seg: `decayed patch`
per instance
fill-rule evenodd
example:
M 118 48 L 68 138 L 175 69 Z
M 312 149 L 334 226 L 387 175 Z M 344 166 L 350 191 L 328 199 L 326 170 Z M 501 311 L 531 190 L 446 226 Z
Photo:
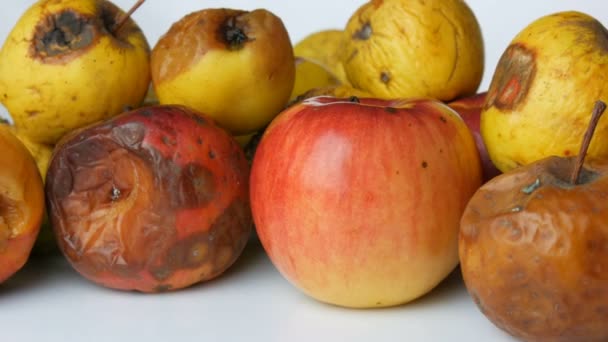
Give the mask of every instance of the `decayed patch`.
M 524 103 L 536 74 L 536 57 L 534 52 L 528 49 L 523 44 L 511 44 L 501 57 L 498 64 L 487 96 L 486 108 L 495 107 L 503 111 L 510 110 L 514 110 Z

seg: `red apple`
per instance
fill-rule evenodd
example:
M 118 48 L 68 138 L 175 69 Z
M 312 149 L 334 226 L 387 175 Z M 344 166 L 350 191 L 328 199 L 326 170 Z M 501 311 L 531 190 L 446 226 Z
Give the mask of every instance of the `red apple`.
M 230 135 L 201 114 L 180 106 L 152 106 L 138 109 L 73 133 L 63 138 L 55 149 L 47 175 L 46 190 L 49 214 L 61 250 L 77 271 L 94 282 L 111 288 L 152 292 L 179 289 L 217 276 L 227 269 L 241 253 L 252 231 L 252 224 L 248 191 L 249 166 L 241 148 Z
M 472 96 L 459 99 L 449 103 L 448 104 L 451 108 L 458 112 L 465 122 L 473 134 L 480 156 L 482 163 L 484 182 L 488 181 L 501 173 L 491 160 L 480 132 L 480 121 L 481 113 L 486 98 L 487 92 L 483 92 Z
M 467 202 L 481 183 L 481 165 L 473 137 L 461 118 L 444 104 L 430 99 L 409 100 L 341 99 L 330 97 L 316 97 L 294 105 L 279 115 L 269 126 L 261 140 L 253 160 L 250 187 L 253 216 L 259 238 L 271 261 L 288 280 L 304 292 L 320 301 L 348 307 L 376 307 L 397 305 L 414 299 L 426 293 L 443 280 L 458 264 L 457 238 L 460 218 Z

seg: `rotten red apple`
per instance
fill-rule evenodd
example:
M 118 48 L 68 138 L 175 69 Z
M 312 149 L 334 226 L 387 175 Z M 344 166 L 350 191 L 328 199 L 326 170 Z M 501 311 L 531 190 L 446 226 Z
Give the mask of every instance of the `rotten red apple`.
M 47 175 L 46 190 L 49 214 L 60 248 L 75 269 L 91 281 L 110 288 L 151 292 L 179 289 L 218 276 L 234 263 L 244 248 L 252 230 L 248 188 L 249 166 L 242 150 L 234 139 L 202 114 L 185 107 L 165 105 L 140 108 L 72 133 L 62 139 L 55 149 Z
M 475 95 L 458 99 L 448 103 L 450 107 L 459 113 L 473 134 L 482 163 L 484 183 L 501 173 L 496 167 L 490 158 L 486 147 L 480 132 L 480 119 L 485 100 L 487 96 L 487 92 L 482 92 Z

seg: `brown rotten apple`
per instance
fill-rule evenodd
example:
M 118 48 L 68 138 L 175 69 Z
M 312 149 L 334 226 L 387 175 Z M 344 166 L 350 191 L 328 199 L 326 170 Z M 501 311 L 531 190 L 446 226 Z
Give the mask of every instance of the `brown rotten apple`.
M 68 135 L 56 147 L 47 176 L 46 188 L 49 214 L 61 249 L 76 270 L 89 279 L 107 287 L 151 292 L 177 289 L 218 276 L 234 262 L 243 250 L 252 228 L 248 191 L 248 163 L 241 148 L 231 136 L 201 114 L 179 106 L 152 106 L 135 110 Z
M 0 284 L 21 268 L 27 261 L 40 229 L 44 210 L 44 194 L 42 180 L 35 161 L 27 149 L 6 125 L 0 125 L 0 184 Z
M 608 160 L 596 159 L 582 165 L 593 129 L 603 108 L 596 107 L 595 115 L 578 157 L 550 157 L 509 171 L 492 179 L 480 188 L 470 201 L 462 217 L 459 243 L 462 273 L 468 290 L 478 307 L 494 324 L 519 338 L 529 341 L 608 341 L 608 190 Z

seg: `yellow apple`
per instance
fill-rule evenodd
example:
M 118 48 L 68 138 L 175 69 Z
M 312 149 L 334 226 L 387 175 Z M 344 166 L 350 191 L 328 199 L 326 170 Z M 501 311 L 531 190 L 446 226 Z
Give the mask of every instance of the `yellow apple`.
M 180 104 L 197 110 L 212 118 L 222 127 L 234 135 L 243 135 L 257 131 L 268 124 L 287 104 L 294 85 L 295 69 L 293 50 L 288 33 L 280 18 L 265 9 L 246 11 L 232 9 L 205 9 L 187 15 L 174 24 L 160 39 L 152 51 L 151 62 L 152 81 L 160 104 Z
M 108 0 L 41 0 L 32 5 L 20 18 L 10 33 L 0 51 L 0 101 L 4 104 L 18 129 L 31 140 L 40 143 L 53 144 L 68 131 L 119 113 L 127 107 L 136 107 L 143 101 L 150 80 L 149 71 L 149 46 L 143 33 L 130 17 L 118 31 L 115 26 L 126 14 Z
M 556 13 L 539 18 L 531 23 L 515 36 L 502 55 L 495 70 L 481 116 L 481 133 L 492 161 L 502 172 L 551 156 L 570 156 L 576 154 L 580 146 L 580 138 L 587 127 L 588 115 L 597 100 L 608 102 L 608 37 L 606 28 L 597 20 L 584 13 L 569 11 Z M 608 121 L 601 120 L 587 155 L 588 160 L 608 157 Z

